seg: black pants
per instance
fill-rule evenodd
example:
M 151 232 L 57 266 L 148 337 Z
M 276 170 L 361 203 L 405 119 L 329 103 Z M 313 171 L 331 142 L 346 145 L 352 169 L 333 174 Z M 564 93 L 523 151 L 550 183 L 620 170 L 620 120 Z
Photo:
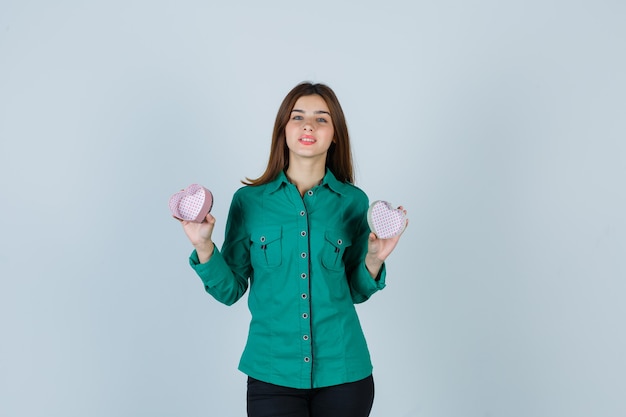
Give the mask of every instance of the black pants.
M 374 383 L 372 375 L 364 379 L 356 382 L 321 388 L 311 389 L 301 389 L 289 388 L 262 382 L 250 377 L 248 379 L 247 402 L 248 417 L 368 417 L 372 407 L 374 396 Z

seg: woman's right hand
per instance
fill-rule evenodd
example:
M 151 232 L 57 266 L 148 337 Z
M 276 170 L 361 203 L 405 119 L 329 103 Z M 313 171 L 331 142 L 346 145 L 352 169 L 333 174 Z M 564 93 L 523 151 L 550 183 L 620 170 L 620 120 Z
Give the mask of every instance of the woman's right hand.
M 214 244 L 212 241 L 212 235 L 216 219 L 209 212 L 202 223 L 180 220 L 182 226 L 186 235 L 196 250 L 200 263 L 206 263 L 212 256 L 214 249 Z

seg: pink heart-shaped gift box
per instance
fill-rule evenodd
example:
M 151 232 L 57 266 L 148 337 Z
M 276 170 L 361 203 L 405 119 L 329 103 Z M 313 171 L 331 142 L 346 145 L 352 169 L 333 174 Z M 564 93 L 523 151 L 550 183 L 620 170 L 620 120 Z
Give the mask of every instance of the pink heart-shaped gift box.
M 390 203 L 381 200 L 377 200 L 370 205 L 367 215 L 368 223 L 372 232 L 374 232 L 378 238 L 387 239 L 398 235 L 402 233 L 406 226 L 407 218 L 404 210 L 394 208 Z
M 205 220 L 206 216 L 211 210 L 213 203 L 213 195 L 208 189 L 198 184 L 191 184 L 187 188 L 172 195 L 169 200 L 169 205 L 172 215 L 177 219 L 200 223 Z

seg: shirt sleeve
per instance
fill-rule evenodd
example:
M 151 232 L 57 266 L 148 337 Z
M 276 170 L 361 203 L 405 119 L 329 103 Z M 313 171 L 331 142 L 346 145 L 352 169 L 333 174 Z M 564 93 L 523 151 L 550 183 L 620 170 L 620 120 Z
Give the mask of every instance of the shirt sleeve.
M 381 267 L 378 277 L 375 280 L 368 271 L 364 260 L 360 264 L 357 270 L 353 271 L 350 281 L 350 287 L 352 299 L 355 304 L 363 302 L 367 300 L 376 292 L 383 289 L 386 285 L 386 268 L 384 263 Z
M 215 247 L 213 254 L 207 263 L 201 264 L 196 251 L 194 250 L 189 259 L 190 264 L 202 281 L 206 291 L 218 301 L 227 305 L 232 305 L 241 298 L 247 289 L 248 283 L 247 279 L 241 279 L 235 276 L 225 261 L 220 251 Z
M 225 242 L 220 252 L 215 246 L 213 254 L 207 263 L 201 264 L 194 249 L 189 260 L 191 266 L 202 280 L 206 291 L 218 301 L 227 305 L 232 305 L 242 297 L 248 288 L 248 279 L 251 272 L 249 249 L 249 240 L 246 233 L 243 218 L 243 213 L 236 194 L 232 201 L 226 225 Z
M 383 289 L 386 285 L 386 267 L 384 263 L 381 267 L 378 276 L 374 279 L 369 272 L 365 264 L 365 258 L 368 248 L 368 239 L 370 231 L 367 219 L 367 210 L 370 204 L 365 196 L 358 204 L 358 208 L 353 211 L 355 215 L 348 224 L 355 224 L 355 233 L 352 247 L 347 250 L 345 260 L 347 277 L 349 282 L 352 299 L 354 303 L 361 303 L 367 300 L 376 292 Z

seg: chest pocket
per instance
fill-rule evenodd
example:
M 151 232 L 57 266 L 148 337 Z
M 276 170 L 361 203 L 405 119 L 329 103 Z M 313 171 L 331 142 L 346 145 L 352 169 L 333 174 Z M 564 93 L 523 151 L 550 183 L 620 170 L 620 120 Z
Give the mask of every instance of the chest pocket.
M 322 264 L 327 268 L 333 270 L 341 270 L 344 268 L 343 257 L 346 248 L 351 245 L 351 241 L 347 234 L 338 230 L 329 230 L 325 232 L 324 248 L 322 255 Z
M 273 228 L 261 229 L 253 231 L 251 237 L 251 251 L 250 255 L 253 268 L 272 268 L 280 266 L 282 263 L 282 230 L 279 226 Z

